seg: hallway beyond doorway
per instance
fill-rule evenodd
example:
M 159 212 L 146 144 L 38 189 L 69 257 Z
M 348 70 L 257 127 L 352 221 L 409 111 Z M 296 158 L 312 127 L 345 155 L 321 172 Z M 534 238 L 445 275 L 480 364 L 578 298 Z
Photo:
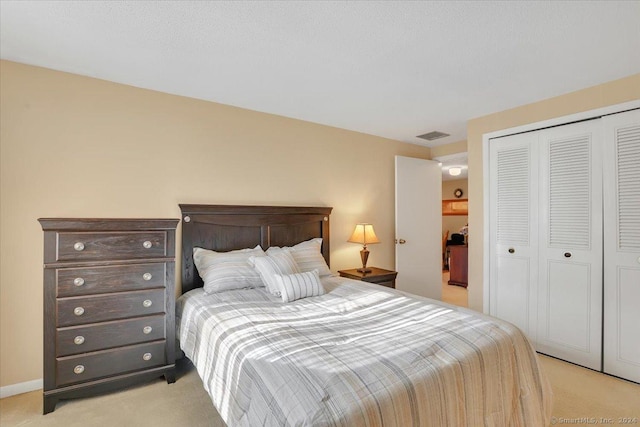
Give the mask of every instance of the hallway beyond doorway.
M 449 275 L 449 271 L 442 271 L 442 301 L 451 304 L 463 307 L 468 307 L 468 292 L 466 288 L 460 286 L 452 285 L 448 285 Z

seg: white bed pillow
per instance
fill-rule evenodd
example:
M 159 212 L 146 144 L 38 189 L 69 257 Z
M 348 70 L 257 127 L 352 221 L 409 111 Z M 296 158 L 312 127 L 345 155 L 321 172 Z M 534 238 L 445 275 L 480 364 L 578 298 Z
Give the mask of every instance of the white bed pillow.
M 280 296 L 280 293 L 275 276 L 276 274 L 283 275 L 295 274 L 301 272 L 298 267 L 294 258 L 289 250 L 283 250 L 279 251 L 273 251 L 267 254 L 268 256 L 249 257 L 249 262 L 252 264 L 259 274 L 268 291 L 273 295 Z
M 301 272 L 309 272 L 317 269 L 320 277 L 329 276 L 332 274 L 321 252 L 322 238 L 315 238 L 290 247 L 281 248 L 277 247 L 269 247 L 266 254 L 269 254 L 288 249 L 290 249 L 298 267 Z
M 317 270 L 312 270 L 314 271 L 287 275 L 283 275 L 275 274 L 274 276 L 282 298 L 283 302 L 290 302 L 298 299 L 315 296 L 324 295 L 325 291 L 320 281 L 319 275 Z
M 259 245 L 252 249 L 244 249 L 225 252 L 218 252 L 201 248 L 193 248 L 193 254 L 194 262 L 199 273 L 204 283 L 204 291 L 208 294 L 234 289 L 259 287 L 264 286 L 259 274 L 248 261 L 250 257 L 262 257 L 267 256 Z

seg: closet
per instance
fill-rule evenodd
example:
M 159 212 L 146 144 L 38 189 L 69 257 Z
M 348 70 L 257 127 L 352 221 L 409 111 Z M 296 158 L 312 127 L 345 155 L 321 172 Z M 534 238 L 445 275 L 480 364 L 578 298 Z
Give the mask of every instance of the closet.
M 491 139 L 489 145 L 489 311 L 491 315 L 507 320 L 523 330 L 539 352 L 640 383 L 640 213 L 640 109 L 624 112 L 554 127 Z

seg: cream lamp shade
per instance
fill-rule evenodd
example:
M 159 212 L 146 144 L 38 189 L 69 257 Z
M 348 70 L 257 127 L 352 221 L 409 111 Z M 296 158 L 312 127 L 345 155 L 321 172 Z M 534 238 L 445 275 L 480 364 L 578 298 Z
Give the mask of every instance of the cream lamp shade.
M 356 225 L 354 231 L 348 241 L 348 242 L 364 244 L 365 248 L 367 244 L 371 244 L 380 243 L 380 242 L 376 235 L 372 224 L 365 223 L 361 223 Z
M 360 251 L 362 263 L 362 268 L 358 269 L 359 272 L 372 272 L 366 266 L 369 254 L 367 247 L 368 244 L 375 244 L 380 242 L 376 235 L 372 224 L 364 223 L 356 224 L 354 231 L 348 241 L 349 242 L 362 244 L 364 248 Z

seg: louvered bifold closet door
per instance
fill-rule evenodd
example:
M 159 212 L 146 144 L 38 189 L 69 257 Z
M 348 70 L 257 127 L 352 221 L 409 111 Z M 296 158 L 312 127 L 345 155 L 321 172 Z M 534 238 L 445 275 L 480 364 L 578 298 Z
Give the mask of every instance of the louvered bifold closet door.
M 604 117 L 604 191 L 605 195 L 604 214 L 605 243 L 604 248 L 604 371 L 640 383 L 640 110 L 635 110 Z
M 489 314 L 508 321 L 521 328 L 531 340 L 535 342 L 536 311 L 535 286 L 537 275 L 537 222 L 536 218 L 538 169 L 537 164 L 538 133 L 526 133 L 522 134 L 492 139 L 489 146 L 490 150 L 489 166 L 490 182 L 489 198 L 490 208 L 490 253 Z
M 569 361 L 597 370 L 601 369 L 602 299 L 602 186 L 601 121 L 597 119 L 540 131 L 540 215 L 538 305 L 538 320 L 536 350 Z

